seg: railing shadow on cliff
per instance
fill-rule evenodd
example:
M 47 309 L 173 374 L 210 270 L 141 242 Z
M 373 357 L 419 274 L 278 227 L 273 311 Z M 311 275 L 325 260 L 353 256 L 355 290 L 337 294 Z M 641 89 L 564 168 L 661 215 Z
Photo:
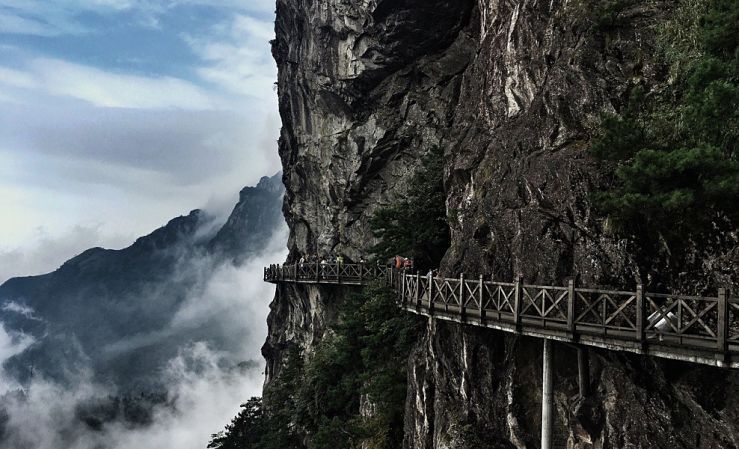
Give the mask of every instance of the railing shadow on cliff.
M 310 284 L 348 285 L 361 286 L 373 281 L 383 281 L 397 292 L 399 306 L 404 310 L 435 318 L 526 335 L 594 346 L 723 367 L 739 368 L 739 298 L 731 297 L 726 289 L 719 289 L 716 296 L 692 296 L 648 292 L 639 284 L 634 291 L 608 290 L 575 286 L 572 280 L 565 286 L 554 286 L 527 284 L 520 278 L 508 283 L 482 277 L 468 278 L 461 274 L 459 278 L 434 277 L 371 264 L 305 264 L 273 265 L 264 268 L 264 280 L 273 283 L 288 282 Z

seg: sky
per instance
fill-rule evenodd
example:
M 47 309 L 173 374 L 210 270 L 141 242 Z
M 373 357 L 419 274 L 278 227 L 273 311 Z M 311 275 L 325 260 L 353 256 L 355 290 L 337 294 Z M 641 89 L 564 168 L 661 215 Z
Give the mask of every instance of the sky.
M 274 0 L 0 0 L 0 283 L 12 276 L 35 274 L 54 270 L 65 260 L 90 247 L 122 248 L 177 216 L 199 207 L 224 216 L 237 201 L 238 190 L 280 170 L 276 143 L 280 126 L 275 88 L 276 68 L 270 54 L 269 40 L 273 38 Z

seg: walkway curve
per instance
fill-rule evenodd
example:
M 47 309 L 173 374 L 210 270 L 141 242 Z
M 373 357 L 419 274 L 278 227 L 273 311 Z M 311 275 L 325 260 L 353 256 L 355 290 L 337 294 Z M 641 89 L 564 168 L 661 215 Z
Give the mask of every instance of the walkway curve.
M 739 368 L 739 298 L 730 296 L 725 289 L 719 289 L 717 296 L 709 297 L 652 293 L 639 286 L 633 291 L 607 290 L 575 286 L 571 280 L 567 286 L 551 286 L 527 284 L 519 280 L 504 282 L 479 277 L 440 278 L 366 264 L 310 264 L 273 265 L 264 268 L 264 281 L 274 283 L 318 284 L 361 286 L 380 279 L 397 292 L 399 307 L 410 312 L 430 317 L 530 336 L 728 368 Z

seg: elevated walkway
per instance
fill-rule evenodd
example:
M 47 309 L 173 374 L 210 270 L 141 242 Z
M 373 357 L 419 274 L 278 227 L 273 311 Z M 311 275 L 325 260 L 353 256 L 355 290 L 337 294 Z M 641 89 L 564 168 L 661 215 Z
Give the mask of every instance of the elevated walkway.
M 639 286 L 633 291 L 607 290 L 575 286 L 571 281 L 567 286 L 553 286 L 526 284 L 519 280 L 504 282 L 478 277 L 440 278 L 364 264 L 311 264 L 273 265 L 264 269 L 265 282 L 361 286 L 379 279 L 397 292 L 399 306 L 406 311 L 434 318 L 541 338 L 728 368 L 739 368 L 739 298 L 729 296 L 725 289 L 719 289 L 717 296 L 709 297 L 650 293 Z

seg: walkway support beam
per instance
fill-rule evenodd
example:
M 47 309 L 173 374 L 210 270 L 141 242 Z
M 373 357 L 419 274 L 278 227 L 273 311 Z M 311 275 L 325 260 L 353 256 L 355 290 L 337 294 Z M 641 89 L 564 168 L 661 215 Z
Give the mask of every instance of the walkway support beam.
M 577 348 L 578 372 L 578 379 L 579 393 L 582 398 L 586 397 L 589 393 L 589 386 L 590 382 L 589 371 L 589 356 L 586 348 L 579 346 Z
M 543 372 L 542 395 L 542 411 L 541 434 L 541 449 L 551 449 L 553 416 L 552 417 L 553 399 L 553 353 L 553 347 L 550 339 L 543 339 Z

